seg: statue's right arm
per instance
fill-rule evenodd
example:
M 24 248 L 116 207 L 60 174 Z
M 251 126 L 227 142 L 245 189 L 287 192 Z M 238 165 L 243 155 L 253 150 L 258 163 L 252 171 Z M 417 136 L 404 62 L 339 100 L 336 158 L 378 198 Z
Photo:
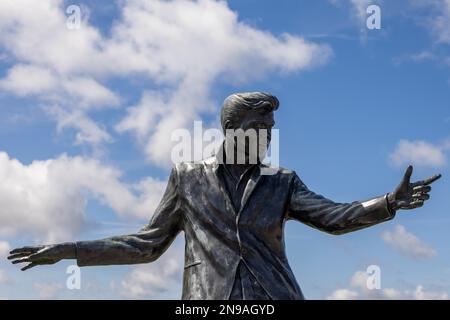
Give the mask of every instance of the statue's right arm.
M 28 269 L 37 265 L 52 264 L 62 259 L 76 259 L 79 266 L 109 265 L 146 263 L 156 260 L 170 245 L 177 235 L 182 229 L 182 218 L 178 190 L 178 180 L 176 170 L 173 169 L 164 195 L 149 224 L 137 233 L 98 240 L 72 242 L 53 245 L 49 245 L 32 247 L 26 247 L 13 250 L 8 258 L 14 263 L 29 263 L 22 270 Z

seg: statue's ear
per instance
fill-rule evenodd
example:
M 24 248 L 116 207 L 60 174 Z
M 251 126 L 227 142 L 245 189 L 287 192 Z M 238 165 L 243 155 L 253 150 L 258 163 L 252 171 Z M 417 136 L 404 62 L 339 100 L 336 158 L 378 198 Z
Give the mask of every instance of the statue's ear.
M 233 129 L 233 126 L 231 121 L 230 120 L 226 120 L 224 124 L 224 130 Z

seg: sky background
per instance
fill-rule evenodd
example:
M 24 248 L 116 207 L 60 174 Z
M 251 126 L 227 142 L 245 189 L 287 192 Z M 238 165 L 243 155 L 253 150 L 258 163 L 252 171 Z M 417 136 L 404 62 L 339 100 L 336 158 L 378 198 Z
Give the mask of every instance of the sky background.
M 347 0 L 300 1 L 214 0 L 185 1 L 137 0 L 80 2 L 52 0 L 41 1 L 7 0 L 0 1 L 0 299 L 53 299 L 180 299 L 184 241 L 182 233 L 159 261 L 148 265 L 81 268 L 81 290 L 66 289 L 67 267 L 75 261 L 67 261 L 22 272 L 5 259 L 9 249 L 26 245 L 93 239 L 135 232 L 148 222 L 165 188 L 170 168 L 171 132 L 178 128 L 192 129 L 194 121 L 201 120 L 204 128 L 217 128 L 221 101 L 231 93 L 242 91 L 267 91 L 276 95 L 282 104 L 276 114 L 276 126 L 280 131 L 280 165 L 295 170 L 310 189 L 338 202 L 363 200 L 393 191 L 409 163 L 415 166 L 413 180 L 441 173 L 444 177 L 433 185 L 432 198 L 422 209 L 398 212 L 394 220 L 347 235 L 331 236 L 294 221 L 286 224 L 285 237 L 288 259 L 307 299 L 448 299 L 450 294 L 450 174 L 448 164 L 450 152 L 450 0 L 405 0 L 385 1 Z M 381 6 L 381 30 L 366 29 L 366 9 L 370 3 Z M 381 271 L 381 290 L 366 289 L 366 267 L 377 264 Z M 69 29 L 65 9 L 72 4 L 80 6 L 82 21 L 79 29 Z

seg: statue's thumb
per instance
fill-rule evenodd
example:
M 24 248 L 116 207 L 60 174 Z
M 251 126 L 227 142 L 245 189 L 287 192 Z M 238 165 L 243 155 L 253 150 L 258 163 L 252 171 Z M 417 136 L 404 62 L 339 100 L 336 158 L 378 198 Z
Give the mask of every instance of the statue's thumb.
M 410 164 L 406 170 L 404 177 L 404 180 L 409 181 L 410 181 L 411 175 L 412 177 L 413 170 L 413 166 L 411 165 Z

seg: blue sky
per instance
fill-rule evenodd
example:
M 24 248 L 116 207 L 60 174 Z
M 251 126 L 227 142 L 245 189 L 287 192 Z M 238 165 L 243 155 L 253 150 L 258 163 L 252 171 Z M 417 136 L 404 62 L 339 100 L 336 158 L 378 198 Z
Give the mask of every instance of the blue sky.
M 450 147 L 450 2 L 446 0 L 375 1 L 357 0 L 289 1 L 117 1 L 92 1 L 85 3 L 50 1 L 3 1 L 0 5 L 0 212 L 0 298 L 113 298 L 178 299 L 181 294 L 183 239 L 181 235 L 161 259 L 151 265 L 83 268 L 81 290 L 66 289 L 66 269 L 73 261 L 38 267 L 24 273 L 4 259 L 9 248 L 31 244 L 99 238 L 134 232 L 148 221 L 163 191 L 170 167 L 170 132 L 177 128 L 192 128 L 193 121 L 202 120 L 205 127 L 217 127 L 219 106 L 225 97 L 236 91 L 271 91 L 282 103 L 276 114 L 276 126 L 280 131 L 280 164 L 296 171 L 309 188 L 336 201 L 364 200 L 394 190 L 409 162 L 415 165 L 415 180 L 440 172 L 444 177 L 433 186 L 432 200 L 419 210 L 398 212 L 395 220 L 348 235 L 332 236 L 290 221 L 285 230 L 287 252 L 293 272 L 308 299 L 327 299 L 403 298 L 408 299 L 448 298 L 450 293 L 449 208 L 448 160 Z M 365 9 L 371 3 L 381 7 L 381 30 L 367 30 Z M 366 269 L 371 264 L 381 268 L 381 290 L 365 290 Z M 67 29 L 65 9 L 71 4 L 80 5 L 82 16 L 81 29 Z

